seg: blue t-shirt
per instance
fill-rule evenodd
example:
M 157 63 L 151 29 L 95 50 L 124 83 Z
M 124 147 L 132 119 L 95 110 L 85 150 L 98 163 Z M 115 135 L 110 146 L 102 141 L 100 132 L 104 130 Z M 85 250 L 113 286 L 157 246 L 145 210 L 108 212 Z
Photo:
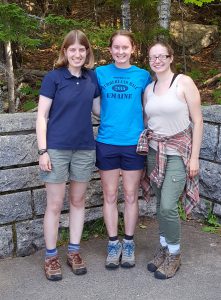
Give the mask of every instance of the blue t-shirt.
M 47 149 L 74 150 L 90 150 L 95 149 L 95 145 L 91 116 L 92 107 L 94 98 L 98 97 L 100 94 L 96 76 L 94 72 L 95 71 L 83 69 L 81 77 L 78 78 L 72 75 L 66 67 L 52 70 L 44 77 L 40 91 L 40 95 L 42 95 L 52 99 L 52 103 L 49 114 L 49 119 L 47 125 Z
M 136 145 L 139 137 L 144 128 L 142 104 L 142 95 L 146 87 L 152 80 L 149 72 L 143 69 L 133 66 L 127 69 L 118 68 L 113 64 L 97 67 L 96 72 L 101 93 L 101 119 L 97 139 L 98 142 L 115 145 Z

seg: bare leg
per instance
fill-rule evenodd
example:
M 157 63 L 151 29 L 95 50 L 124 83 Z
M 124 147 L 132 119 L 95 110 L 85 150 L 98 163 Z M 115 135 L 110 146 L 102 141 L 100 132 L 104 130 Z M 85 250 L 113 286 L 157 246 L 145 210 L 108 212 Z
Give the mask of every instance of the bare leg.
M 81 239 L 84 224 L 85 210 L 85 195 L 88 183 L 82 182 L 71 181 L 70 186 L 69 198 L 70 202 L 70 214 L 69 218 L 70 238 L 70 243 L 75 244 L 79 244 Z
M 58 233 L 59 220 L 62 207 L 65 193 L 65 183 L 57 184 L 50 183 L 46 183 L 47 201 L 47 205 L 44 217 L 44 234 L 46 246 L 47 249 L 52 249 L 56 248 L 57 239 Z
M 116 169 L 114 170 L 104 171 L 100 171 L 102 185 L 103 189 L 104 199 L 103 211 L 104 217 L 105 222 L 109 237 L 110 236 L 117 236 L 118 232 L 118 210 L 117 205 L 118 187 L 120 171 L 120 169 Z
M 138 193 L 142 171 L 143 170 L 126 171 L 122 170 L 123 184 L 125 200 L 124 222 L 125 226 L 125 234 L 129 235 L 133 235 L 135 230 L 136 225 L 138 216 Z

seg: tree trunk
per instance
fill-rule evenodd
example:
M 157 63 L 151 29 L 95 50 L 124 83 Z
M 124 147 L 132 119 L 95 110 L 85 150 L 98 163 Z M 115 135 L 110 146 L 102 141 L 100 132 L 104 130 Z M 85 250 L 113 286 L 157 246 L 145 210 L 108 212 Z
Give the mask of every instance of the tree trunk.
M 14 72 L 13 68 L 12 57 L 11 42 L 9 41 L 7 42 L 5 42 L 5 48 L 6 64 L 6 68 L 8 83 L 8 95 L 9 107 L 9 111 L 10 113 L 14 113 L 15 111 L 15 85 Z
M 159 19 L 159 23 L 160 27 L 164 28 L 165 29 L 169 29 L 170 21 L 170 16 L 171 0 L 160 0 L 158 6 Z
M 122 9 L 122 28 L 125 30 L 130 30 L 131 28 L 131 23 L 130 6 L 130 0 L 122 0 L 121 11 Z

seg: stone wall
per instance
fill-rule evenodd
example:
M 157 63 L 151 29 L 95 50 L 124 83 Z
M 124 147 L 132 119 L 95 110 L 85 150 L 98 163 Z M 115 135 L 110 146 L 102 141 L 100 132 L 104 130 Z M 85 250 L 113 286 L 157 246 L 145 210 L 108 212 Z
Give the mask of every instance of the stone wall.
M 203 142 L 201 147 L 200 158 L 200 191 L 201 201 L 198 207 L 194 211 L 202 214 L 206 217 L 209 211 L 221 218 L 221 105 L 215 105 L 213 106 L 203 107 L 204 131 Z
M 0 114 L 0 121 L 0 258 L 10 256 L 23 256 L 28 255 L 44 247 L 43 230 L 43 217 L 46 204 L 46 195 L 43 183 L 39 180 L 38 173 L 39 169 L 38 164 L 37 145 L 35 131 L 35 127 L 36 113 L 18 113 L 16 114 Z M 203 108 L 204 118 L 204 136 L 201 150 L 200 191 L 202 200 L 200 204 L 195 210 L 195 212 L 206 216 L 210 209 L 215 214 L 221 217 L 221 132 L 220 128 L 221 122 L 221 106 L 213 106 Z M 102 217 L 102 192 L 99 175 L 95 167 L 93 177 L 89 185 L 86 198 L 86 222 L 97 218 Z M 139 202 L 139 214 L 152 216 L 156 213 L 154 196 L 149 204 L 143 200 L 140 193 Z M 68 184 L 67 191 L 64 202 L 60 223 L 60 228 L 68 226 Z M 123 202 L 119 201 L 119 210 L 123 213 Z M 121 186 L 119 189 L 119 200 L 123 199 Z M 97 125 L 95 120 L 94 132 L 96 136 Z
M 37 144 L 35 130 L 36 113 L 18 113 L 16 114 L 0 114 L 0 258 L 10 256 L 23 256 L 28 255 L 44 247 L 43 230 L 43 217 L 46 204 L 46 192 L 43 184 L 39 179 L 38 175 L 39 171 L 38 165 Z M 102 217 L 102 191 L 98 171 L 94 168 L 93 177 L 89 185 L 86 197 L 86 215 L 85 222 Z M 67 191 L 64 202 L 60 223 L 60 228 L 68 227 L 68 184 Z M 144 201 L 140 200 L 140 214 L 146 214 L 147 210 L 152 214 L 155 212 L 151 208 L 152 203 L 147 205 Z M 96 136 L 97 126 L 96 121 L 94 118 L 94 133 Z M 122 199 L 121 187 L 119 190 L 119 198 Z M 122 204 L 120 204 L 119 211 L 123 210 Z

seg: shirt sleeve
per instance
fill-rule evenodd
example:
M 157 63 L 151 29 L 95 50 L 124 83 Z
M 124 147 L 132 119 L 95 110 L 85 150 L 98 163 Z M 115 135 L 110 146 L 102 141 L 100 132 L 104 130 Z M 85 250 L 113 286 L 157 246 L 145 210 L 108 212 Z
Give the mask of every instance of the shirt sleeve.
M 53 75 L 52 72 L 48 72 L 43 79 L 39 93 L 41 95 L 47 97 L 51 99 L 54 99 L 56 91 L 56 86 L 57 86 Z
M 143 91 L 143 93 L 145 89 L 152 81 L 152 79 L 149 72 L 147 70 L 144 82 Z

